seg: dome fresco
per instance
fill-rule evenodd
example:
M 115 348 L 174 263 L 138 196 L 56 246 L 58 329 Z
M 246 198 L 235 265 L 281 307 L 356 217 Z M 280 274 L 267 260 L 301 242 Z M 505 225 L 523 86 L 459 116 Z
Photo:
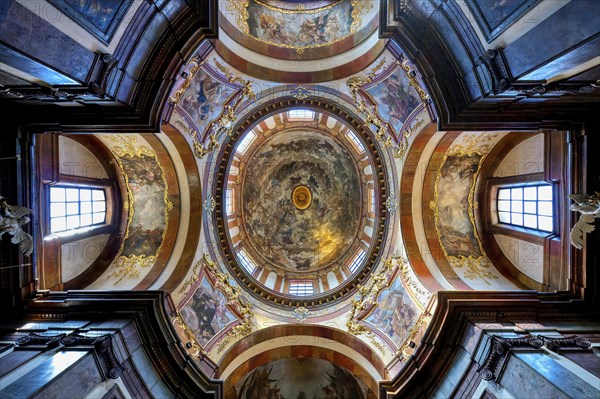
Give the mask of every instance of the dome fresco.
M 317 272 L 346 256 L 349 248 L 355 239 L 359 225 L 361 210 L 361 188 L 356 166 L 347 149 L 334 139 L 316 131 L 307 130 L 285 131 L 277 134 L 261 145 L 250 157 L 243 181 L 242 196 L 243 225 L 246 235 L 256 254 L 273 268 L 291 272 Z M 292 200 L 292 191 L 299 185 L 306 185 L 312 197 L 310 205 L 305 209 L 297 209 Z

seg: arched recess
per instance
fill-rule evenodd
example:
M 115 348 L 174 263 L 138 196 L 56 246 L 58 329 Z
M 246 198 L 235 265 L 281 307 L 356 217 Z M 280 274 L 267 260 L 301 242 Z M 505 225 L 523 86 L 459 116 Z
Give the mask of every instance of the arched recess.
M 40 289 L 128 289 L 143 290 L 159 288 L 171 291 L 183 280 L 194 258 L 200 235 L 202 208 L 199 176 L 195 158 L 185 140 L 179 133 L 166 126 L 164 135 L 135 134 L 121 135 L 81 135 L 72 134 L 61 136 L 50 134 L 39 136 L 36 150 L 40 167 L 38 192 L 41 223 L 38 243 L 43 255 L 37 257 L 40 274 Z M 106 223 L 84 231 L 67 229 L 64 233 L 51 234 L 48 227 L 50 210 L 48 188 L 56 184 L 68 187 L 106 187 Z M 101 171 L 103 178 L 94 177 Z M 96 237 L 105 238 L 100 243 Z
M 510 133 L 503 137 L 491 151 L 481 167 L 481 173 L 477 188 L 478 207 L 478 229 L 482 232 L 481 237 L 490 258 L 526 287 L 540 291 L 555 291 L 566 290 L 568 286 L 567 280 L 574 265 L 569 266 L 568 256 L 569 244 L 569 225 L 566 213 L 569 177 L 572 166 L 567 164 L 566 133 L 559 131 L 543 131 L 527 133 Z M 499 223 L 496 202 L 499 188 L 507 188 L 532 185 L 543 184 L 552 186 L 553 196 L 552 218 L 555 222 L 552 230 L 547 232 Z
M 319 359 L 332 362 L 348 370 L 374 392 L 378 389 L 378 381 L 388 378 L 388 374 L 380 357 L 373 349 L 357 338 L 336 328 L 317 325 L 280 325 L 260 330 L 238 341 L 223 357 L 219 363 L 218 373 L 217 377 L 224 381 L 225 391 L 225 397 L 236 397 L 234 387 L 241 385 L 240 381 L 246 378 L 256 369 L 271 362 L 282 359 Z
M 38 232 L 40 239 L 37 244 L 37 261 L 40 289 L 64 290 L 85 288 L 98 278 L 108 267 L 118 252 L 123 240 L 128 211 L 117 205 L 122 203 L 125 190 L 125 182 L 110 151 L 102 142 L 92 135 L 62 135 L 54 133 L 37 136 L 36 150 L 36 161 L 39 179 L 36 188 L 39 213 L 35 217 L 38 223 Z M 106 195 L 106 214 L 105 223 L 93 229 L 73 235 L 62 236 L 50 234 L 50 188 L 57 185 L 67 187 L 86 187 L 102 189 Z
M 405 242 L 406 251 L 411 264 L 423 283 L 435 292 L 441 289 L 466 290 L 515 290 L 539 288 L 516 271 L 515 267 L 498 256 L 498 244 L 489 241 L 489 228 L 479 220 L 489 211 L 489 190 L 485 183 L 490 176 L 489 165 L 498 165 L 505 156 L 497 157 L 506 147 L 507 137 L 518 137 L 518 142 L 531 136 L 524 133 L 494 132 L 466 132 L 460 131 L 438 132 L 432 127 L 425 128 L 415 140 L 409 151 L 402 171 L 401 204 L 404 214 L 401 227 Z M 567 197 L 562 191 L 559 196 Z

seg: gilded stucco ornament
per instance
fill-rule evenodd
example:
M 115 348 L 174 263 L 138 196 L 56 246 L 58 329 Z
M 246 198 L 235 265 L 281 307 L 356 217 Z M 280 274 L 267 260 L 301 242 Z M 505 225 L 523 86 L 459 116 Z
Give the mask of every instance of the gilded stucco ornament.
M 298 100 L 302 100 L 308 97 L 310 93 L 311 92 L 302 85 L 298 85 L 295 89 L 290 92 L 290 93 L 294 98 Z
M 393 215 L 396 211 L 398 207 L 398 201 L 395 195 L 392 193 L 386 200 L 385 204 L 386 208 L 390 214 L 391 215 Z
M 302 323 L 307 319 L 310 312 L 307 308 L 306 308 L 302 306 L 295 309 L 291 312 L 293 317 L 299 322 Z
M 217 353 L 222 352 L 232 340 L 241 338 L 251 333 L 254 329 L 254 314 L 251 304 L 241 295 L 241 291 L 239 287 L 234 285 L 229 274 L 221 272 L 215 262 L 211 261 L 207 254 L 203 254 L 202 259 L 195 264 L 191 278 L 183 284 L 178 293 L 185 293 L 195 286 L 199 279 L 200 268 L 202 267 L 206 273 L 214 283 L 214 288 L 220 291 L 227 299 L 227 304 L 235 313 L 240 318 L 240 323 L 231 328 L 218 344 Z M 192 330 L 188 327 L 180 313 L 178 312 L 176 317 L 173 318 L 173 322 L 181 328 L 189 341 L 191 346 L 188 349 L 191 355 L 197 357 L 206 353 L 198 342 Z
M 377 73 L 380 69 L 387 71 L 398 66 L 404 71 L 408 79 L 410 86 L 414 88 L 418 94 L 422 102 L 429 102 L 429 97 L 421 86 L 416 77 L 416 73 L 411 69 L 405 56 L 402 56 L 401 60 L 396 60 L 393 64 L 385 66 L 386 60 L 384 57 L 379 63 L 373 67 L 369 73 L 363 76 L 354 76 L 348 79 L 346 83 L 351 93 L 354 104 L 360 113 L 364 118 L 366 123 L 373 126 L 376 138 L 381 142 L 384 148 L 391 148 L 395 158 L 403 159 L 409 147 L 409 138 L 425 123 L 423 119 L 418 118 L 408 127 L 402 130 L 398 138 L 394 137 L 389 126 L 389 122 L 384 120 L 379 113 L 377 105 L 370 100 L 364 101 L 368 96 L 363 94 L 363 87 L 373 82 L 377 77 Z
M 390 282 L 390 277 L 395 266 L 392 257 L 383 262 L 382 269 L 371 277 L 366 285 L 360 287 L 352 302 L 352 307 L 346 325 L 348 332 L 354 335 L 365 335 L 380 352 L 385 355 L 385 350 L 382 344 L 375 339 L 375 334 L 372 329 L 359 321 L 358 316 L 371 308 L 378 306 L 378 297 L 382 290 L 388 287 Z
M 492 142 L 496 139 L 497 135 L 493 134 L 479 135 L 471 135 L 469 134 L 462 139 L 462 144 L 451 146 L 445 155 L 438 171 L 434 188 L 434 199 L 430 202 L 429 206 L 433 211 L 436 231 L 441 248 L 450 265 L 454 269 L 463 269 L 465 278 L 472 280 L 480 280 L 491 286 L 490 280 L 499 279 L 491 270 L 491 263 L 486 256 L 476 228 L 475 219 L 475 187 L 477 179 L 481 166 L 492 146 Z M 439 225 L 440 210 L 438 206 L 440 198 L 439 187 L 442 176 L 442 170 L 450 157 L 459 158 L 463 158 L 478 157 L 477 164 L 472 167 L 477 169 L 472 173 L 467 198 L 467 211 L 468 217 L 476 244 L 476 250 L 479 254 L 464 256 L 466 255 L 454 255 L 450 254 L 442 238 L 442 232 Z
M 116 285 L 126 278 L 139 278 L 142 269 L 151 267 L 155 262 L 162 247 L 168 226 L 170 212 L 173 208 L 173 203 L 169 200 L 168 185 L 164 171 L 154 151 L 148 146 L 144 144 L 140 145 L 135 136 L 110 135 L 109 139 L 116 144 L 111 148 L 123 176 L 127 193 L 127 199 L 124 203 L 124 207 L 128 212 L 125 232 L 123 241 L 116 257 L 112 264 L 115 269 L 108 277 L 115 279 L 114 285 Z M 164 215 L 164 229 L 161 238 L 161 242 L 154 254 L 149 256 L 145 254 L 129 254 L 125 256 L 122 255 L 126 242 L 130 235 L 130 228 L 135 212 L 135 198 L 130 183 L 131 176 L 126 173 L 123 163 L 124 159 L 133 159 L 136 158 L 140 159 L 147 158 L 153 158 L 160 171 L 160 178 L 164 187 L 163 195 Z
M 288 49 L 295 50 L 298 55 L 302 55 L 307 49 L 315 49 L 334 45 L 348 38 L 357 32 L 362 24 L 362 18 L 373 6 L 372 1 L 362 0 L 351 0 L 350 4 L 349 27 L 346 26 L 342 33 L 338 22 L 338 29 L 329 30 L 331 35 L 325 38 L 323 32 L 328 28 L 318 25 L 322 21 L 337 20 L 324 13 L 335 14 L 340 13 L 340 8 L 345 6 L 344 1 L 339 1 L 316 8 L 306 8 L 302 3 L 292 8 L 278 7 L 258 0 L 254 1 L 253 8 L 257 7 L 265 9 L 260 14 L 260 23 L 255 19 L 249 24 L 251 17 L 249 10 L 250 0 L 226 0 L 226 11 L 233 14 L 238 29 L 243 33 L 262 43 Z M 291 16 L 295 17 L 299 25 L 307 30 L 290 35 L 293 29 L 285 23 Z M 249 29 L 252 23 L 261 25 L 261 31 L 270 33 L 260 35 L 254 30 Z M 313 27 L 317 32 L 317 37 L 313 37 L 315 33 L 306 27 Z M 302 19 L 308 13 L 312 19 Z
M 175 92 L 173 96 L 169 97 L 169 103 L 174 105 L 178 103 L 185 92 L 190 86 L 196 74 L 201 67 L 204 61 L 200 61 L 199 57 L 196 56 L 191 59 L 188 65 L 190 66 L 189 72 L 187 72 L 187 76 L 184 81 L 181 87 Z

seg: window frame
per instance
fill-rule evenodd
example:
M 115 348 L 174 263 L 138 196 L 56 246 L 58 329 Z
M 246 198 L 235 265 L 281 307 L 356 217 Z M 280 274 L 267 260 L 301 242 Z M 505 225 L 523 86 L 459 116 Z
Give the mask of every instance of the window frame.
M 58 181 L 44 184 L 43 191 L 43 197 L 44 201 L 43 210 L 43 218 L 44 224 L 42 232 L 44 238 L 60 238 L 62 244 L 79 240 L 98 235 L 113 233 L 117 228 L 114 222 L 115 216 L 114 207 L 115 201 L 112 181 L 105 179 L 91 179 L 83 177 L 59 175 Z M 105 203 L 105 218 L 104 223 L 89 226 L 90 228 L 69 234 L 61 234 L 65 232 L 52 233 L 51 228 L 51 206 L 50 193 L 52 187 L 76 188 L 81 189 L 99 189 L 104 191 Z
M 357 272 L 359 271 L 367 256 L 367 252 L 362 248 L 359 248 L 351 259 L 347 264 L 347 268 L 349 272 L 353 275 Z
M 316 113 L 314 110 L 307 108 L 295 107 L 287 110 L 287 119 L 291 122 L 309 122 L 315 120 Z M 300 115 L 293 115 L 294 112 L 301 113 L 310 113 L 310 116 Z
M 315 295 L 315 282 L 311 280 L 290 280 L 288 286 L 288 295 L 292 296 L 293 297 L 309 297 Z M 310 293 L 304 294 L 298 294 L 292 293 L 292 287 L 299 287 L 300 284 L 302 284 L 306 287 L 310 286 L 311 288 L 312 286 L 312 290 Z
M 550 202 L 552 208 L 554 207 L 553 194 L 553 189 L 552 185 L 545 183 L 540 183 L 536 184 L 503 186 L 497 189 L 495 208 L 498 221 L 497 223 L 514 227 L 520 227 L 538 232 L 547 233 L 552 233 L 554 230 L 555 219 L 553 209 L 551 209 L 551 215 L 545 215 L 541 214 L 539 208 L 541 203 L 545 203 Z M 513 222 L 512 217 L 513 214 L 520 214 L 525 219 L 525 215 L 533 215 L 536 219 L 536 227 L 526 226 L 523 219 L 522 225 Z M 513 203 L 519 201 L 519 199 L 512 199 L 513 192 L 511 191 L 521 188 L 523 195 L 520 201 L 523 205 L 523 207 L 520 212 L 513 211 L 512 207 Z M 549 187 L 552 191 L 550 198 L 550 200 L 543 200 L 539 199 L 539 189 L 542 187 Z M 552 218 L 552 227 L 550 230 L 539 228 L 540 223 L 539 218 L 541 217 Z M 535 192 L 536 199 L 532 200 L 525 197 L 525 188 L 535 188 L 536 194 Z M 531 203 L 535 203 L 535 213 L 528 212 L 525 208 L 525 202 Z M 500 213 L 505 213 L 509 214 L 510 222 L 500 221 Z M 501 201 L 506 201 L 509 205 L 509 210 L 500 210 L 499 206 Z M 508 191 L 510 196 L 506 199 L 500 199 L 500 191 Z
M 501 234 L 507 236 L 511 236 L 526 241 L 541 244 L 543 244 L 546 239 L 560 236 L 561 231 L 558 195 L 559 188 L 557 182 L 545 180 L 542 173 L 536 173 L 528 175 L 521 175 L 499 178 L 492 178 L 488 179 L 488 197 L 486 201 L 485 222 L 487 231 L 493 234 Z M 552 187 L 552 207 L 553 227 L 552 231 L 544 231 L 500 222 L 497 207 L 499 189 L 521 187 L 538 186 L 540 185 L 548 185 Z
M 242 267 L 248 274 L 253 275 L 258 268 L 258 264 L 254 260 L 243 247 L 237 251 L 236 255 L 238 259 L 239 263 Z

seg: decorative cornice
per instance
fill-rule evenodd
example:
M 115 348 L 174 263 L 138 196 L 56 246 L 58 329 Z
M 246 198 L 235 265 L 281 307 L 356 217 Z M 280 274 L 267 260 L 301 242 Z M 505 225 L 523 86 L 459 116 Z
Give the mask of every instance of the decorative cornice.
M 421 398 L 431 396 L 432 392 L 448 370 L 458 351 L 456 349 L 467 325 L 471 323 L 507 323 L 514 319 L 514 324 L 534 320 L 539 323 L 548 320 L 560 319 L 565 320 L 596 320 L 599 315 L 590 313 L 590 307 L 580 300 L 561 294 L 539 294 L 533 291 L 505 292 L 472 292 L 442 291 L 438 294 L 438 304 L 430 325 L 417 350 L 407 361 L 405 366 L 392 381 L 385 381 L 380 384 L 380 397 L 388 397 L 388 393 L 394 392 L 397 398 Z
M 45 351 L 51 349 L 56 348 L 60 343 L 61 338 L 65 336 L 65 334 L 61 334 L 50 336 L 42 335 L 34 333 L 29 333 L 28 335 L 18 338 L 15 343 L 17 349 L 18 348 L 37 349 Z
M 151 363 L 163 380 L 168 389 L 183 398 L 222 398 L 222 382 L 208 378 L 186 352 L 168 316 L 168 311 L 165 307 L 166 300 L 164 292 L 160 291 L 70 291 L 68 292 L 52 292 L 31 301 L 19 320 L 23 321 L 40 320 L 48 321 L 71 320 L 106 321 L 116 319 L 131 319 L 140 333 L 141 342 Z
M 543 339 L 545 347 L 550 350 L 557 353 L 562 349 L 586 349 L 590 348 L 591 344 L 590 342 L 575 335 L 569 337 L 561 338 L 551 338 L 539 335 L 538 337 Z

